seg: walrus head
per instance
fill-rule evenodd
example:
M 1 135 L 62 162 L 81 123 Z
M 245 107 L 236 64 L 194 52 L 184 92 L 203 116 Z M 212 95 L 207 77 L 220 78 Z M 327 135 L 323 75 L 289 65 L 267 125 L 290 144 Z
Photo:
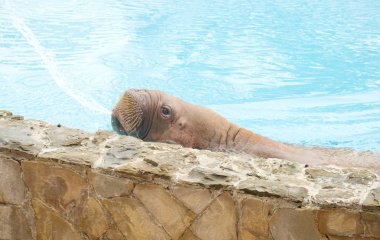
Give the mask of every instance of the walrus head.
M 167 94 L 161 91 L 155 90 L 130 89 L 124 93 L 112 111 L 112 125 L 114 130 L 120 134 L 124 134 L 137 137 L 144 140 L 149 141 L 171 142 L 181 144 L 182 146 L 202 149 L 210 147 L 211 140 L 215 137 L 217 127 L 222 128 L 227 120 L 216 113 L 207 108 L 188 103 L 176 97 Z

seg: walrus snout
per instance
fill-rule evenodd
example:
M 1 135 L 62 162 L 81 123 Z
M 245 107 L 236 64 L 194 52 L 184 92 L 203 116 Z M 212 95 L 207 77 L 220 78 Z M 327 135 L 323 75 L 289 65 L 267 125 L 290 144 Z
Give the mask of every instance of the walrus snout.
M 143 123 L 144 123 L 144 111 L 146 104 L 147 98 L 145 90 L 134 89 L 130 89 L 123 94 L 118 102 L 112 111 L 111 122 L 113 128 L 117 133 L 136 137 L 141 138 L 145 137 L 147 130 Z

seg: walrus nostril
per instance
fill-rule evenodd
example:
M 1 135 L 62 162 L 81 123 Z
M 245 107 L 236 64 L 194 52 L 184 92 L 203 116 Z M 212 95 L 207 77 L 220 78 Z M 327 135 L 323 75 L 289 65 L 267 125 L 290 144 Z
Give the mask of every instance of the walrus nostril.
M 113 130 L 119 134 L 124 135 L 126 135 L 126 133 L 123 127 L 118 119 L 113 114 L 111 117 L 111 122 Z

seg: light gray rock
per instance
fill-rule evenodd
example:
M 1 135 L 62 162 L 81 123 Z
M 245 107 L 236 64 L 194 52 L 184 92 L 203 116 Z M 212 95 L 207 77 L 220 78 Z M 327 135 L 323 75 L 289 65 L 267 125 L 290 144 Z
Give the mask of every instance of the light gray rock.
M 0 118 L 8 118 L 12 116 L 13 115 L 12 112 L 4 110 L 0 110 Z
M 4 149 L 13 150 L 25 153 L 31 155 L 36 156 L 44 147 L 48 142 L 47 137 L 42 133 L 43 129 L 41 126 L 45 126 L 45 124 L 41 122 L 29 121 L 21 121 L 9 119 L 0 119 L 0 148 Z
M 281 181 L 273 182 L 265 180 L 255 179 L 251 179 L 242 181 L 238 184 L 237 188 L 245 191 L 254 195 L 265 196 L 274 196 L 281 197 L 293 200 L 293 201 L 302 202 L 305 200 L 308 195 L 308 189 L 304 187 L 295 185 L 290 185 L 286 182 Z
M 363 206 L 371 208 L 375 208 L 380 209 L 380 186 L 375 188 L 374 188 L 370 190 L 368 194 L 367 194 L 363 203 Z

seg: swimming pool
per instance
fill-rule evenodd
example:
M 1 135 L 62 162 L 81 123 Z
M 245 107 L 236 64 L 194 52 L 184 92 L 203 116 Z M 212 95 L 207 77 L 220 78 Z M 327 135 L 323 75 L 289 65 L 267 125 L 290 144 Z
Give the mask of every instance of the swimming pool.
M 234 122 L 253 131 L 274 139 L 291 143 L 344 147 L 380 152 L 380 1 L 365 0 L 361 1 L 245 1 L 241 0 L 221 1 L 127 1 L 105 0 L 83 1 L 50 1 L 0 0 L 0 109 L 6 109 L 29 118 L 41 119 L 56 124 L 93 131 L 100 129 L 111 129 L 109 112 L 123 90 L 130 88 L 160 89 L 193 103 L 210 107 Z

